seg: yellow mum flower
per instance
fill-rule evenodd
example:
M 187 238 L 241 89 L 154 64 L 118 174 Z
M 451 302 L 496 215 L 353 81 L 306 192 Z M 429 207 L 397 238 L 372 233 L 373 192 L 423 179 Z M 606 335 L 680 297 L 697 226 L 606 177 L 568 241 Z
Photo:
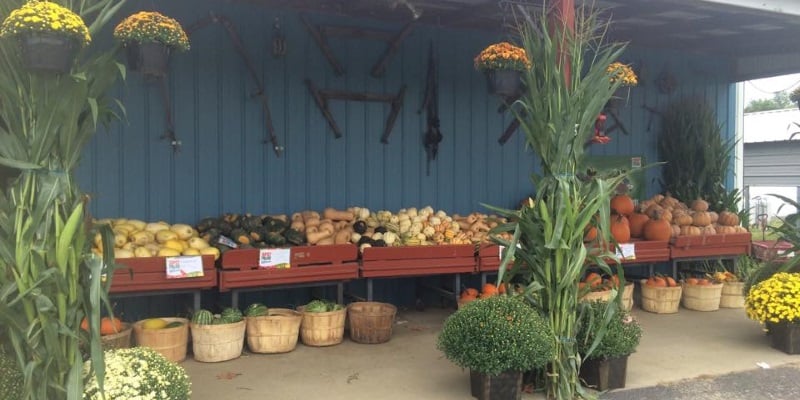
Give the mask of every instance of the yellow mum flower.
M 88 45 L 91 41 L 88 29 L 80 16 L 68 9 L 56 3 L 46 1 L 32 0 L 10 13 L 0 26 L 0 37 L 12 37 L 22 34 L 33 32 L 40 32 L 60 34 L 74 38 L 82 45 Z M 69 20 L 69 24 L 64 22 Z

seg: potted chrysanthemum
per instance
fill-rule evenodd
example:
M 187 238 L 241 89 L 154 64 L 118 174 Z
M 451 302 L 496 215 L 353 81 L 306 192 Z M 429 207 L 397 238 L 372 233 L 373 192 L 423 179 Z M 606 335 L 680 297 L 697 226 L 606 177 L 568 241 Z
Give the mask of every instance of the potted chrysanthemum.
M 470 369 L 471 394 L 481 400 L 502 399 L 519 399 L 521 394 L 522 372 L 542 367 L 553 359 L 555 354 L 555 338 L 543 316 L 520 296 L 500 295 L 475 300 L 461 307 L 445 321 L 438 338 L 437 346 L 447 358 L 459 366 Z
M 751 287 L 745 299 L 745 309 L 749 318 L 766 324 L 772 341 L 772 347 L 783 351 L 788 354 L 800 354 L 800 295 L 798 291 L 800 287 L 800 273 L 793 273 L 781 272 Z
M 612 62 L 606 69 L 611 85 L 615 84 L 619 81 L 619 85 L 614 94 L 607 103 L 606 109 L 616 110 L 625 102 L 629 96 L 630 88 L 638 85 L 638 77 L 633 69 L 629 64 L 625 64 L 621 62 Z
M 525 50 L 508 42 L 500 42 L 487 47 L 478 54 L 473 61 L 476 69 L 485 73 L 488 87 L 490 93 L 506 97 L 512 97 L 519 94 L 522 84 L 521 73 L 531 68 L 532 64 Z
M 88 360 L 84 366 L 86 382 L 83 398 L 88 400 L 113 399 L 156 398 L 162 400 L 189 400 L 191 395 L 191 386 L 188 376 L 182 367 L 170 361 L 158 352 L 147 347 L 137 347 L 133 348 L 109 350 L 105 352 L 105 378 L 103 382 L 105 397 L 100 393 L 96 376 L 90 376 L 90 364 Z
M 0 26 L 0 37 L 16 39 L 20 46 L 23 62 L 28 69 L 43 72 L 64 73 L 68 72 L 73 64 L 79 50 L 91 42 L 89 31 L 82 18 L 71 10 L 53 2 L 32 0 L 11 12 Z
M 115 27 L 114 37 L 125 46 L 128 65 L 131 70 L 142 72 L 146 77 L 161 77 L 167 74 L 169 58 L 173 51 L 187 51 L 191 46 L 187 35 L 178 21 L 157 12 L 141 11 L 126 18 Z
M 580 377 L 587 386 L 600 390 L 607 390 L 625 387 L 628 357 L 638 347 L 642 333 L 642 329 L 638 322 L 626 311 L 614 307 L 610 308 L 606 302 L 590 302 L 585 305 L 586 311 L 580 322 L 577 337 L 579 352 L 584 358 L 580 368 Z M 602 331 L 602 336 L 597 339 Z

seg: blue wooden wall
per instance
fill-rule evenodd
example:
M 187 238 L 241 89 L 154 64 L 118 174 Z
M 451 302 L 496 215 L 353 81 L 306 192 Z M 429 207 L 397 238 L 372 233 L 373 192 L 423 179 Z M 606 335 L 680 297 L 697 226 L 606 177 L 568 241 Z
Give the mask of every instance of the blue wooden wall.
M 503 38 L 485 32 L 444 30 L 431 26 L 418 26 L 403 43 L 382 79 L 371 78 L 369 71 L 384 50 L 384 42 L 362 39 L 330 39 L 331 47 L 348 72 L 342 77 L 336 77 L 296 14 L 246 4 L 222 5 L 212 0 L 190 2 L 160 2 L 157 9 L 189 25 L 213 11 L 231 18 L 266 85 L 278 141 L 286 149 L 279 159 L 263 141 L 266 134 L 259 102 L 251 97 L 255 87 L 223 28 L 215 24 L 191 34 L 192 50 L 173 55 L 169 86 L 177 135 L 183 144 L 175 155 L 167 141 L 160 139 L 165 130 L 163 104 L 157 87 L 146 84 L 133 72 L 118 92 L 127 109 L 128 121 L 96 136 L 86 151 L 78 176 L 84 190 L 94 194 L 93 212 L 99 217 L 123 217 L 193 223 L 200 218 L 227 212 L 279 213 L 355 205 L 394 210 L 404 207 L 428 205 L 458 214 L 482 209 L 481 203 L 511 207 L 533 190 L 528 176 L 538 166 L 534 156 L 525 149 L 523 135 L 518 132 L 503 147 L 496 142 L 512 117 L 497 113 L 498 101 L 487 94 L 483 76 L 472 68 L 472 58 L 486 45 Z M 655 143 L 660 121 L 643 109 L 643 105 L 663 110 L 671 101 L 689 96 L 703 96 L 715 107 L 727 137 L 734 136 L 734 86 L 727 82 L 727 61 L 667 51 L 637 48 L 633 45 L 624 60 L 642 66 L 642 85 L 632 89 L 629 104 L 620 114 L 631 135 L 614 132 L 611 144 L 593 147 L 592 154 L 644 155 L 648 163 L 658 160 Z M 345 136 L 336 140 L 302 82 L 306 77 L 322 88 L 388 93 L 396 93 L 404 83 L 407 87 L 403 108 L 387 145 L 379 141 L 389 109 L 385 104 L 333 101 L 330 107 Z M 440 65 L 440 113 L 443 136 L 438 159 L 431 164 L 431 176 L 426 176 L 422 136 L 425 129 L 424 114 L 417 114 L 422 98 L 428 45 L 432 40 Z M 272 23 L 278 16 L 288 41 L 288 55 L 278 59 L 271 57 Z M 671 96 L 659 94 L 654 81 L 665 67 L 677 76 L 679 87 Z M 397 31 L 401 26 L 385 26 L 376 22 L 349 20 L 311 14 L 312 22 L 379 27 Z M 658 168 L 648 170 L 649 194 L 657 192 Z M 141 9 L 151 9 L 152 2 L 144 2 Z M 129 11 L 138 11 L 135 1 Z

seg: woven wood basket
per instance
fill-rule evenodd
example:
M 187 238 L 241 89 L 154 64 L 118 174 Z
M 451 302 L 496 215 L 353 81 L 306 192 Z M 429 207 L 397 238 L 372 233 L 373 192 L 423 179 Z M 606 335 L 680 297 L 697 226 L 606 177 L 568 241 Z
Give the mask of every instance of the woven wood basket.
M 611 290 L 605 290 L 603 291 L 596 291 L 590 292 L 583 296 L 580 300 L 584 302 L 599 301 L 608 302 L 610 298 L 611 294 Z
M 236 323 L 213 325 L 203 325 L 191 324 L 192 342 L 192 347 L 195 360 L 202 362 L 220 362 L 238 358 L 242 353 L 246 328 L 246 322 L 243 320 Z
M 627 282 L 623 290 L 622 295 L 622 309 L 626 311 L 630 311 L 632 309 L 634 301 L 633 300 L 634 286 L 635 286 L 633 282 Z
M 745 297 L 743 292 L 744 288 L 744 282 L 725 282 L 722 289 L 720 303 L 720 308 L 744 308 L 745 304 Z
M 723 284 L 699 285 L 689 285 L 682 283 L 683 291 L 682 304 L 684 308 L 697 311 L 715 311 L 720 308 L 721 294 L 723 288 Z
M 186 356 L 189 337 L 189 321 L 184 318 L 161 318 L 170 323 L 175 321 L 183 323 L 179 327 L 160 329 L 143 329 L 141 325 L 142 321 L 137 321 L 133 326 L 136 344 L 140 346 L 150 347 L 163 355 L 172 362 L 180 362 L 185 360 Z
M 320 347 L 340 344 L 343 340 L 345 328 L 345 323 L 347 312 L 346 307 L 339 310 L 327 312 L 319 312 L 313 313 L 304 311 L 304 306 L 298 308 L 302 315 L 302 320 L 300 328 L 300 336 L 303 344 L 310 346 Z
M 388 342 L 391 338 L 397 308 L 393 304 L 374 302 L 353 302 L 348 307 L 348 315 L 350 326 L 350 338 L 357 343 L 372 344 L 376 344 Z
M 281 308 L 271 308 L 267 316 L 249 317 L 246 318 L 246 338 L 249 349 L 255 353 L 264 353 L 268 354 L 283 353 L 289 352 L 295 349 L 298 339 L 300 327 L 302 320 L 302 314 L 294 310 Z
M 103 350 L 123 349 L 131 347 L 131 336 L 133 329 L 130 323 L 123 323 L 120 332 L 108 335 L 101 336 L 101 341 Z
M 670 287 L 651 287 L 646 285 L 646 279 L 641 279 L 642 303 L 642 309 L 649 312 L 660 314 L 678 313 L 682 291 L 682 286 Z

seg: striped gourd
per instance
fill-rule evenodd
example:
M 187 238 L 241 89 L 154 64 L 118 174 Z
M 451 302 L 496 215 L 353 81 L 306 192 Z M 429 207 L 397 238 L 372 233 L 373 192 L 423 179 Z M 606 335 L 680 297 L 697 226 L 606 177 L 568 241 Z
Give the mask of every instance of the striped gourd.
M 192 319 L 192 323 L 199 325 L 207 325 L 212 323 L 214 319 L 213 315 L 209 310 L 201 309 L 195 313 Z

